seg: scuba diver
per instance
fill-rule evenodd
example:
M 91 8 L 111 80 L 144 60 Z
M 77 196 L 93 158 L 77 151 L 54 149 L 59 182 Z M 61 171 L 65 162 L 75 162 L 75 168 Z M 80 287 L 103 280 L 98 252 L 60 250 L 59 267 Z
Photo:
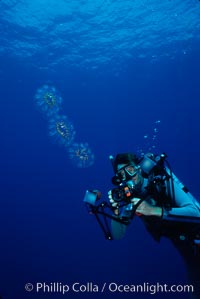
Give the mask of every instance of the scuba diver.
M 89 209 L 90 213 L 95 215 L 107 239 L 112 240 L 119 240 L 124 236 L 128 226 L 137 214 L 143 222 L 147 230 L 156 241 L 160 241 L 161 237 L 166 237 L 170 239 L 183 258 L 187 269 L 189 281 L 194 287 L 195 292 L 192 294 L 192 298 L 200 298 L 200 205 L 199 203 L 173 173 L 166 158 L 166 154 L 156 155 L 148 153 L 140 158 L 131 153 L 117 154 L 115 158 L 110 156 L 115 176 L 112 178 L 112 182 L 116 187 L 108 192 L 109 204 L 105 201 L 99 204 L 100 192 L 96 190 L 87 190 L 84 201 Z M 107 219 L 111 219 L 110 225 L 108 225 Z M 103 216 L 104 223 L 101 221 L 100 216 Z M 105 211 L 109 209 L 111 213 Z
M 171 228 L 172 223 L 180 221 L 185 217 L 200 217 L 200 204 L 183 185 L 171 171 L 169 167 L 165 167 L 166 155 L 164 154 L 155 157 L 154 155 L 150 153 L 145 155 L 141 160 L 133 154 L 127 153 L 123 154 L 118 154 L 113 161 L 113 167 L 115 172 L 115 176 L 112 180 L 114 184 L 118 184 L 122 186 L 125 184 L 133 194 L 130 199 L 130 203 L 123 208 L 121 212 L 118 204 L 119 200 L 116 195 L 116 190 L 109 191 L 108 196 L 111 204 L 114 209 L 114 214 L 120 217 L 121 214 L 128 219 L 132 217 L 132 210 L 137 204 L 137 207 L 134 212 L 140 215 L 148 230 L 156 240 L 159 240 L 161 236 L 166 235 L 169 227 Z M 120 239 L 124 234 L 126 225 L 122 224 L 124 228 L 119 230 L 118 226 L 122 223 L 117 222 L 113 220 L 112 227 L 112 234 L 114 239 Z M 177 229 L 173 229 L 173 233 L 176 234 L 180 228 L 176 225 Z M 181 232 L 185 234 L 186 227 Z

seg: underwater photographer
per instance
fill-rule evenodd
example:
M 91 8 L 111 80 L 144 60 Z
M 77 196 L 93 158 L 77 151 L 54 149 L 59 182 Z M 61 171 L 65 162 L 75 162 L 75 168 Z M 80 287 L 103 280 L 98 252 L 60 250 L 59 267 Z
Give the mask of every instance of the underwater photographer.
M 168 230 L 170 227 L 170 236 L 172 236 L 171 228 L 174 226 L 173 231 L 174 236 L 177 234 L 187 234 L 187 223 L 185 229 L 182 222 L 180 231 L 180 225 L 177 224 L 178 220 L 182 221 L 184 217 L 200 217 L 200 204 L 191 194 L 187 189 L 177 178 L 172 172 L 169 165 L 166 168 L 166 155 L 155 156 L 150 153 L 145 155 L 140 160 L 136 155 L 129 153 L 124 154 L 118 154 L 112 162 L 115 175 L 112 180 L 113 184 L 118 185 L 119 187 L 108 192 L 108 196 L 111 204 L 114 209 L 114 214 L 119 217 L 121 216 L 129 218 L 133 217 L 132 210 L 136 208 L 134 213 L 139 214 L 144 222 L 148 230 L 156 240 L 159 240 L 161 236 L 168 235 Z M 129 201 L 129 205 L 125 205 L 121 210 L 119 203 L 120 202 L 116 195 L 116 190 L 124 185 L 128 187 L 131 193 L 129 197 L 124 193 L 123 201 Z M 125 231 L 124 224 L 112 220 L 112 235 L 114 239 L 120 239 L 123 235 Z M 121 224 L 123 228 L 119 229 Z
M 117 186 L 108 192 L 109 204 L 105 201 L 98 204 L 100 200 L 100 191 L 92 190 L 86 195 L 84 200 L 90 208 L 90 213 L 94 214 L 108 240 L 120 240 L 125 234 L 129 225 L 135 216 L 139 216 L 148 231 L 156 241 L 160 241 L 161 237 L 166 237 L 172 242 L 183 258 L 187 269 L 189 281 L 194 287 L 195 291 L 192 295 L 192 298 L 200 298 L 200 204 L 174 174 L 171 169 L 165 154 L 157 155 L 149 153 L 141 157 L 131 153 L 122 153 L 110 158 L 115 175 L 112 179 L 112 184 Z M 107 208 L 112 213 L 106 212 Z M 103 217 L 103 223 L 100 217 Z

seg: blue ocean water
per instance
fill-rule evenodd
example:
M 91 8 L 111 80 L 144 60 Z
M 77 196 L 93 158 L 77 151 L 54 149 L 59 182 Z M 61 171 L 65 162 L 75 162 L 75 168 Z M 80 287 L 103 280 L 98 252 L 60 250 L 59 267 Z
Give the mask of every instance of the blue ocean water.
M 0 294 L 3 299 L 52 298 L 88 298 L 135 297 L 139 298 L 150 297 L 150 294 L 117 293 L 71 292 L 64 294 L 60 292 L 29 292 L 24 289 L 27 282 L 34 285 L 38 282 L 72 284 L 76 282 L 83 284 L 91 283 L 100 285 L 111 282 L 122 284 L 162 283 L 177 284 L 186 283 L 186 272 L 181 258 L 169 242 L 164 239 L 158 244 L 149 236 L 139 219 L 134 219 L 124 239 L 120 241 L 106 241 L 94 217 L 88 214 L 83 204 L 85 189 L 99 189 L 106 200 L 108 190 L 112 189 L 111 178 L 113 174 L 108 155 L 123 152 L 142 152 L 152 148 L 158 153 L 166 152 L 174 172 L 187 186 L 195 197 L 199 198 L 200 194 L 198 187 L 200 145 L 199 140 L 199 109 L 200 89 L 199 85 L 200 51 L 200 1 L 162 0 L 116 0 L 34 0 L 0 0 L 1 44 L 0 53 L 1 119 L 1 172 L 0 239 L 1 243 L 0 266 Z M 37 90 L 46 84 L 57 89 L 62 98 L 62 114 L 67 116 L 72 123 L 76 132 L 75 141 L 89 145 L 94 156 L 94 163 L 85 168 L 77 167 L 77 161 L 73 164 L 66 146 L 49 137 L 48 118 L 41 113 L 35 103 L 35 97 Z M 189 298 L 188 294 L 158 294 L 153 297 L 160 298 Z

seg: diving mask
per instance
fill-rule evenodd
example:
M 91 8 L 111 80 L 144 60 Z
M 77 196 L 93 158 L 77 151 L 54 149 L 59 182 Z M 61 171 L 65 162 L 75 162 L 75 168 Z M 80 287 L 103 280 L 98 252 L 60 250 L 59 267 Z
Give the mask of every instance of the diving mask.
M 130 180 L 138 174 L 138 171 L 139 167 L 132 164 L 128 164 L 130 165 L 126 165 L 122 167 L 118 170 L 116 174 L 120 179 L 122 181 L 126 181 Z

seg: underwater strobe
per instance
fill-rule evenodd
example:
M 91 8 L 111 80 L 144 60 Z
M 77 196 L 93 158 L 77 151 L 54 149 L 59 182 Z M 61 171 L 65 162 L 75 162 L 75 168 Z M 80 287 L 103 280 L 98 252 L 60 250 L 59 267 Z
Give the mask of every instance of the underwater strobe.
M 75 136 L 76 132 L 73 124 L 66 115 L 61 114 L 61 107 L 63 100 L 61 96 L 55 87 L 46 84 L 39 88 L 38 88 L 34 97 L 35 103 L 39 111 L 47 118 L 48 124 L 49 136 L 57 143 L 65 148 L 69 158 L 74 166 L 81 168 L 85 168 L 89 167 L 93 165 L 95 159 L 91 149 L 88 143 L 79 142 L 75 141 Z

